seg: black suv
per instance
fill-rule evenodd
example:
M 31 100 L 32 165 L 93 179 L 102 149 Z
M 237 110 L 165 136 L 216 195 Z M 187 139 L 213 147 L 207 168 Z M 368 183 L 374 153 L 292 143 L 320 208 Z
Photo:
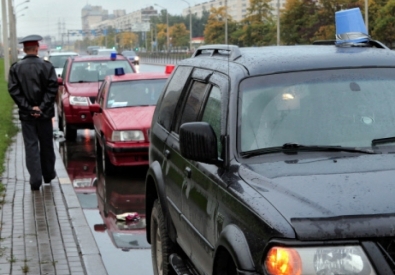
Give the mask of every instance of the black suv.
M 395 53 L 378 42 L 369 39 L 365 42 L 338 44 L 333 41 L 320 41 L 317 45 L 244 48 L 226 45 L 209 45 L 199 48 L 192 57 L 179 62 L 157 104 L 150 135 L 149 168 L 146 178 L 146 203 L 147 237 L 152 246 L 154 274 L 215 274 L 326 275 L 333 274 L 362 275 L 395 274 Z

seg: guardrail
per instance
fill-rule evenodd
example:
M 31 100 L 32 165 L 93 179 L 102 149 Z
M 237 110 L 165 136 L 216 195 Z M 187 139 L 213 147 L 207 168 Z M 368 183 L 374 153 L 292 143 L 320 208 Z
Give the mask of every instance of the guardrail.
M 176 64 L 181 60 L 188 58 L 190 58 L 192 54 L 188 53 L 158 53 L 160 52 L 154 53 L 145 53 L 139 52 L 138 54 L 141 63 L 145 63 L 150 64 L 148 63 L 155 64 Z

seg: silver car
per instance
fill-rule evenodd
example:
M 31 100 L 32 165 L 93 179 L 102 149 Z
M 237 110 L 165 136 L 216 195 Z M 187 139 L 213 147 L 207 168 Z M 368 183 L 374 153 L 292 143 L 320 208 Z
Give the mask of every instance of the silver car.
M 49 54 L 48 59 L 53 65 L 55 68 L 56 74 L 59 78 L 62 74 L 63 68 L 66 61 L 69 56 L 78 56 L 78 53 L 74 52 L 54 52 Z

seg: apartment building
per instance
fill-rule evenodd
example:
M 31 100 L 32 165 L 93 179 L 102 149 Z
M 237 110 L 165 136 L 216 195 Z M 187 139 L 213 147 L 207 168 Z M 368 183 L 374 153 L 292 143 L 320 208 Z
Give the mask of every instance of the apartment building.
M 251 0 L 212 0 L 205 2 L 201 3 L 194 6 L 187 7 L 183 9 L 182 14 L 184 16 L 189 16 L 189 7 L 193 15 L 194 13 L 197 17 L 201 17 L 204 11 L 210 11 L 211 8 L 218 8 L 222 6 L 227 6 L 227 13 L 236 21 L 240 21 L 246 17 L 247 11 Z M 281 8 L 285 6 L 286 0 L 271 0 L 270 5 L 273 9 L 273 15 L 276 16 L 277 14 L 277 5 L 279 4 Z
M 88 12 L 91 10 L 83 9 L 83 13 L 82 21 L 84 27 L 84 21 L 87 29 L 95 30 L 98 29 L 105 29 L 111 26 L 112 27 L 119 30 L 133 30 L 134 28 L 139 29 L 136 31 L 146 31 L 147 25 L 150 21 L 151 16 L 158 16 L 158 12 L 153 6 L 149 6 L 149 7 L 136 11 L 130 13 L 126 13 L 125 10 L 116 10 L 112 15 L 103 16 L 101 20 L 98 19 L 98 12 Z M 148 28 L 149 30 L 149 23 Z

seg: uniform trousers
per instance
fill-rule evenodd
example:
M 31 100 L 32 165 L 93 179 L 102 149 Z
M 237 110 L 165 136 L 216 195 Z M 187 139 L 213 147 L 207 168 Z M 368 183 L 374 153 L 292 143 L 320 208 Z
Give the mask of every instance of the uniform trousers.
M 42 178 L 52 179 L 56 176 L 55 169 L 55 155 L 53 141 L 53 129 L 52 120 L 42 120 L 36 119 L 34 120 L 25 120 L 21 121 L 23 138 L 25 147 L 26 161 L 27 169 L 30 175 L 30 185 L 37 187 L 42 185 Z

